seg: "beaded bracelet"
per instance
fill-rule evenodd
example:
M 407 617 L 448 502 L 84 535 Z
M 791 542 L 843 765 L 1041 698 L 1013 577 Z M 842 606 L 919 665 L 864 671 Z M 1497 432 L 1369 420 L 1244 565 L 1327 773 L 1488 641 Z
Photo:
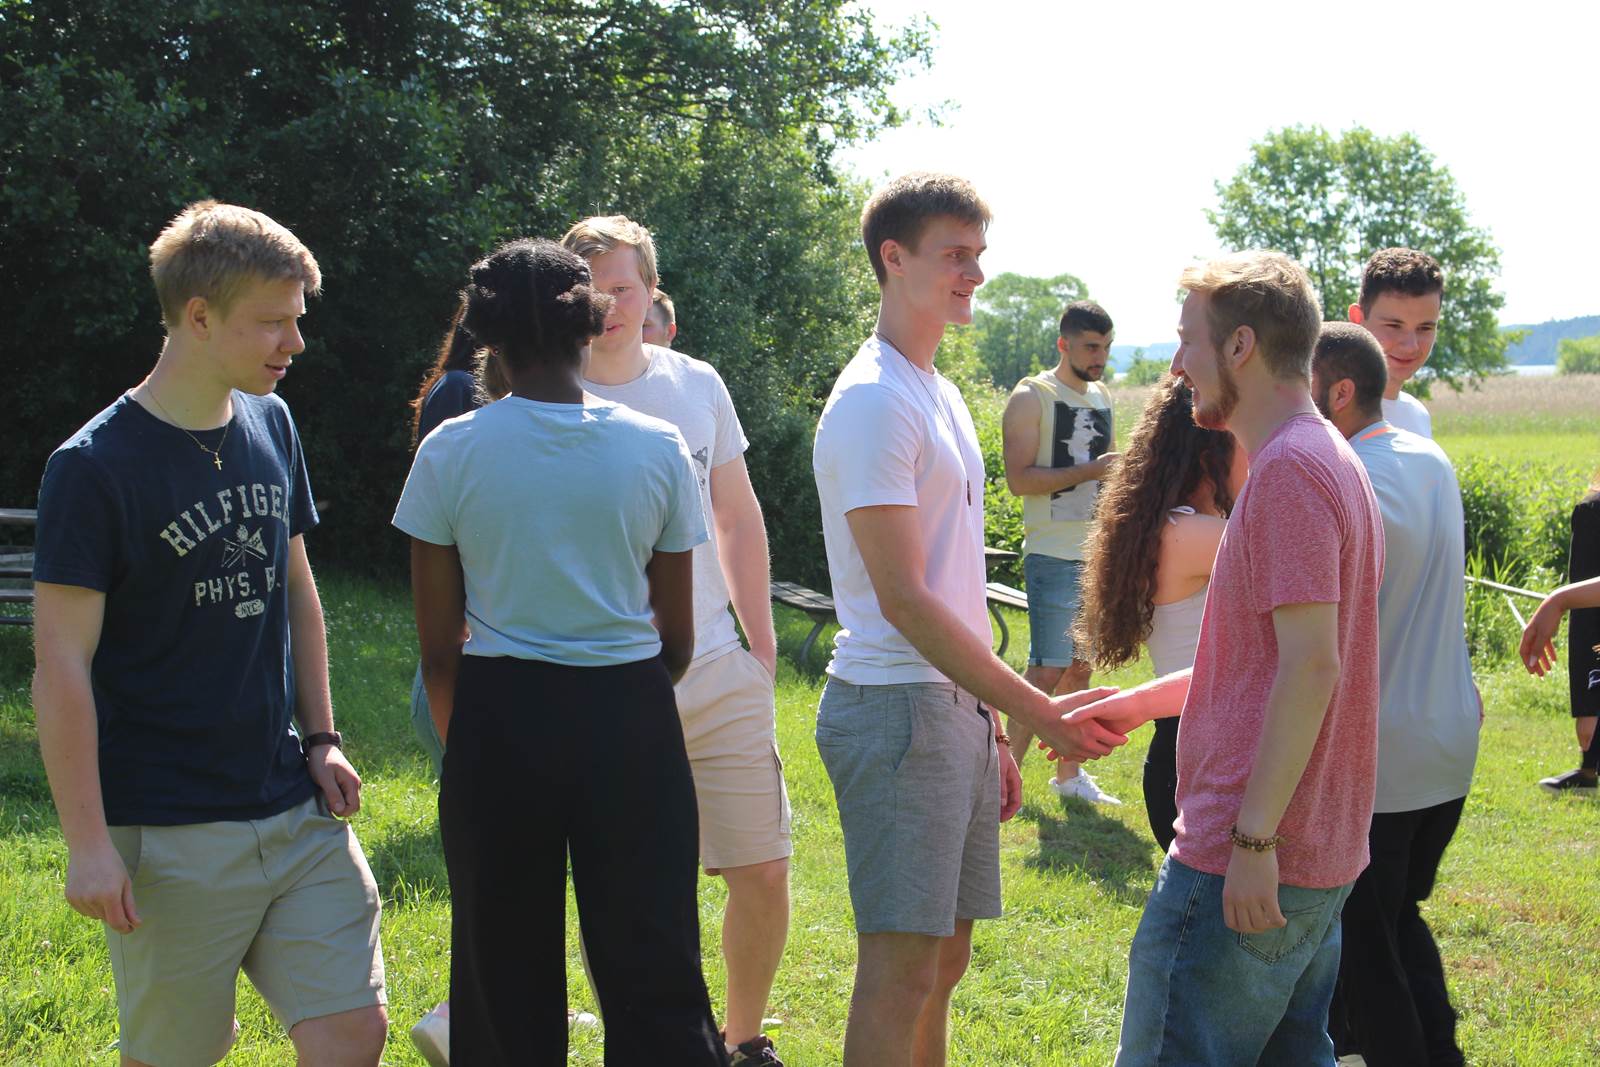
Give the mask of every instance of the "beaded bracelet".
M 995 740 L 997 745 L 1009 747 L 1011 743 L 1011 739 L 1004 731 L 995 733 Z
M 1235 824 L 1229 828 L 1229 836 L 1232 843 L 1241 848 L 1259 853 L 1275 850 L 1283 841 L 1282 836 L 1277 834 L 1264 838 L 1251 837 L 1240 832 Z

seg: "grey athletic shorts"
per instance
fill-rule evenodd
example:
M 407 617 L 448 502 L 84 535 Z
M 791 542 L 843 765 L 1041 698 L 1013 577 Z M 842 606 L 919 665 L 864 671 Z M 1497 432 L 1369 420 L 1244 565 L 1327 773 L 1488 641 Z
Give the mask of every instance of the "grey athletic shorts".
M 910 683 L 861 687 L 830 677 L 820 700 L 816 736 L 821 759 L 833 784 L 843 832 L 850 892 L 858 933 L 900 932 L 950 937 L 957 919 L 997 918 L 1001 913 L 999 861 L 999 774 L 992 724 L 973 696 L 950 683 Z

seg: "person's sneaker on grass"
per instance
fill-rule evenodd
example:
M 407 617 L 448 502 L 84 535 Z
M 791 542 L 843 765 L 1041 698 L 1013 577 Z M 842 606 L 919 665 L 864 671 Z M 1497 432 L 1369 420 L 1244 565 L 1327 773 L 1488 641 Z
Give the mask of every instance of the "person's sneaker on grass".
M 1573 791 L 1593 793 L 1600 789 L 1600 780 L 1594 772 L 1577 769 L 1539 780 L 1539 788 L 1551 793 L 1559 793 Z
M 430 1067 L 449 1067 L 449 1004 L 446 1000 L 429 1012 L 411 1028 L 410 1035 L 414 1044 Z M 568 1008 L 567 1017 L 569 1030 L 598 1026 L 598 1017 L 592 1013 Z
M 449 1067 L 449 1001 L 444 1001 L 422 1017 L 410 1030 L 411 1040 L 430 1067 Z
M 1103 791 L 1092 777 L 1081 768 L 1075 776 L 1064 781 L 1050 780 L 1049 785 L 1052 792 L 1063 798 L 1076 798 L 1097 804 L 1118 805 L 1122 803 L 1119 799 Z
M 764 1033 L 757 1036 L 732 1048 L 730 1054 L 732 1067 L 743 1065 L 750 1067 L 783 1067 L 783 1063 L 778 1057 L 772 1042 Z

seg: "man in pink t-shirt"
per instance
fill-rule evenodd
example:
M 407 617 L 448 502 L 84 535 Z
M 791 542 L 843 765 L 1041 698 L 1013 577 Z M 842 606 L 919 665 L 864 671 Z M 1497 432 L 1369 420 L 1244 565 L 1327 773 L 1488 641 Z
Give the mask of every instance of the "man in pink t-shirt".
M 1283 254 L 1249 251 L 1185 271 L 1180 284 L 1187 290 L 1172 371 L 1185 377 L 1195 392 L 1195 419 L 1201 426 L 1231 430 L 1250 453 L 1250 477 L 1229 519 L 1212 575 L 1194 667 L 1081 709 L 1073 719 L 1095 717 L 1120 734 L 1148 719 L 1183 712 L 1178 740 L 1177 838 L 1158 876 L 1133 944 L 1117 1065 L 1281 1063 L 1333 1067 L 1326 1019 L 1339 964 L 1339 909 L 1365 864 L 1375 785 L 1378 700 L 1377 599 L 1383 560 L 1382 520 L 1362 466 L 1338 432 L 1319 416 L 1309 392 L 1309 364 L 1320 326 L 1319 304 L 1304 269 Z

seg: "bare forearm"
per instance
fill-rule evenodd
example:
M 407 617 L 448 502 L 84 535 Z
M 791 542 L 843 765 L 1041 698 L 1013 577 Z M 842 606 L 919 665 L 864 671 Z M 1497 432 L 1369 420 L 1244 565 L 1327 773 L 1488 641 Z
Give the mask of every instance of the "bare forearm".
M 41 664 L 34 675 L 33 699 L 40 750 L 67 847 L 74 851 L 109 843 L 98 768 L 98 725 L 88 671 L 59 664 Z
M 1561 611 L 1596 607 L 1600 607 L 1600 576 L 1583 581 L 1571 583 L 1556 590 L 1549 598 L 1556 602 Z
M 453 700 L 461 659 L 461 643 L 450 648 L 424 654 L 421 663 L 424 688 L 428 697 L 430 717 L 441 740 L 446 738 L 453 713 Z
M 771 606 L 769 546 L 762 515 L 758 509 L 752 516 L 746 516 L 726 527 L 718 526 L 718 547 L 719 559 L 735 613 L 753 654 L 764 662 L 775 660 L 775 634 Z
M 1243 797 L 1237 823 L 1240 832 L 1252 836 L 1266 837 L 1273 835 L 1299 783 L 1320 732 L 1338 675 L 1337 664 L 1281 663 L 1268 699 L 1262 734 L 1253 769 Z
M 1094 707 L 1106 709 L 1103 714 L 1097 713 L 1096 717 L 1123 733 L 1153 719 L 1178 716 L 1182 711 L 1188 692 L 1192 675 L 1192 668 L 1186 668 L 1116 694 L 1101 701 Z
M 1042 721 L 1052 726 L 1056 717 L 1049 715 L 1049 705 L 1042 694 L 1013 671 L 937 597 L 925 593 L 894 605 L 882 605 L 887 619 L 929 663 L 960 687 L 973 694 L 986 705 L 1020 719 L 1032 728 Z
M 1102 477 L 1104 473 L 1103 464 L 1097 461 L 1092 463 L 1063 467 L 1028 466 L 1007 471 L 1007 485 L 1012 493 L 1019 496 L 1048 494 Z

